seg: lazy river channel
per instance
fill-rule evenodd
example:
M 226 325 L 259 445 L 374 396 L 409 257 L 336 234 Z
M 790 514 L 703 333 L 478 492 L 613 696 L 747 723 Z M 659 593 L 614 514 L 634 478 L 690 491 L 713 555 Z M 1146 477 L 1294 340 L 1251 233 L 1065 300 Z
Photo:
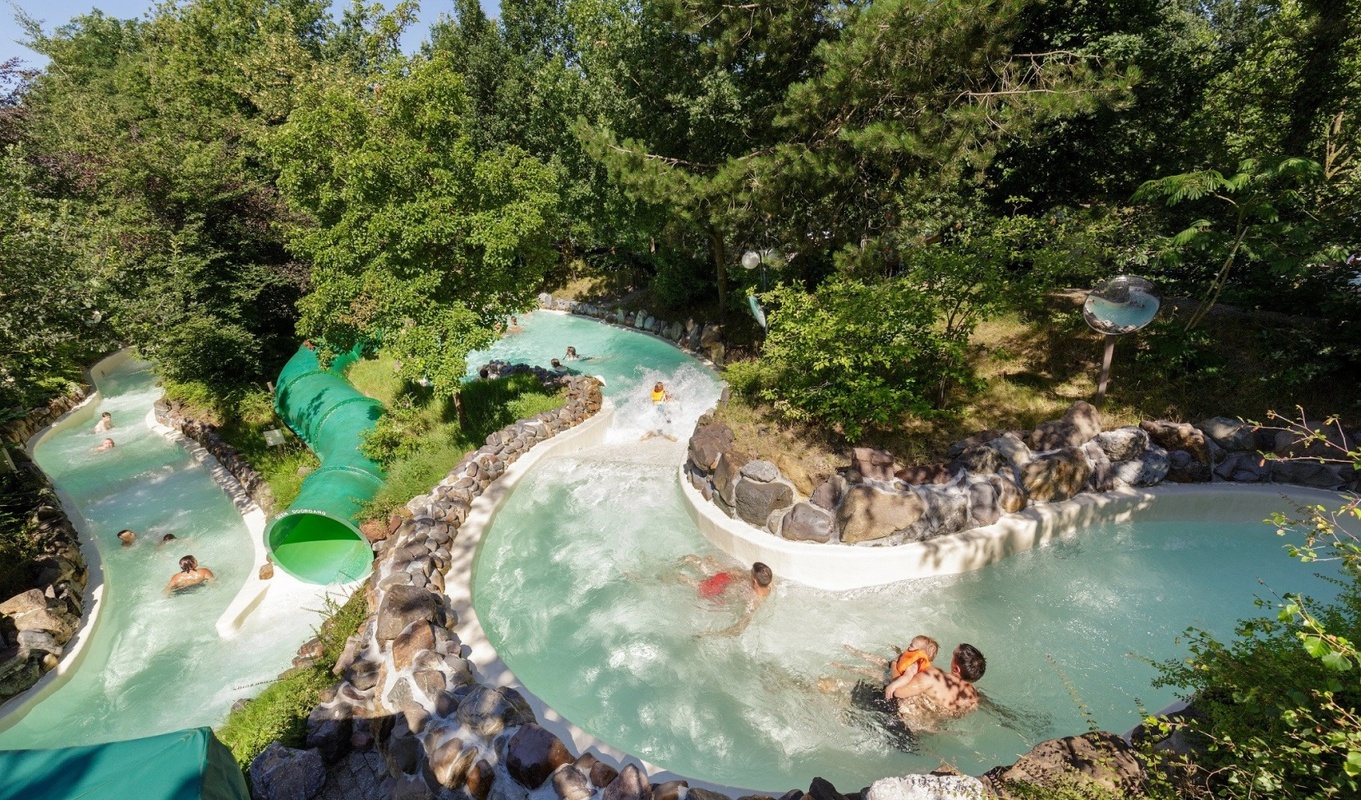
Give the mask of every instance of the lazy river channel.
M 470 356 L 470 365 L 494 358 L 545 365 L 572 344 L 586 359 L 566 365 L 604 377 L 617 413 L 606 443 L 588 451 L 545 459 L 520 482 L 485 533 L 474 569 L 473 597 L 482 625 L 501 658 L 531 692 L 598 739 L 675 773 L 723 785 L 781 791 L 821 776 L 837 785 L 862 786 L 879 777 L 935 769 L 943 760 L 972 775 L 1011 761 L 1041 740 L 1086 731 L 1089 718 L 1102 728 L 1121 732 L 1175 699 L 1173 688 L 1151 689 L 1155 662 L 1183 656 L 1189 625 L 1229 636 L 1237 619 L 1256 615 L 1252 599 L 1292 590 L 1329 600 L 1335 588 L 1284 554 L 1282 538 L 1261 521 L 1274 511 L 1288 511 L 1290 487 L 1169 495 L 1129 522 L 1089 527 L 977 571 L 849 592 L 823 592 L 776 578 L 776 589 L 739 636 L 717 635 L 737 618 L 735 609 L 700 598 L 693 587 L 673 581 L 679 559 L 692 553 L 727 560 L 698 533 L 682 503 L 677 474 L 694 421 L 718 396 L 719 385 L 708 370 L 657 339 L 577 318 L 536 312 L 487 353 Z M 859 661 L 846 644 L 884 655 L 921 632 L 941 641 L 940 667 L 949 665 L 949 649 L 962 640 L 978 646 L 989 659 L 980 687 L 992 706 L 919 738 L 910 753 L 896 747 L 873 714 L 850 706 L 846 687 Z M 676 396 L 667 430 L 680 441 L 639 437 L 655 425 L 647 393 L 658 379 Z
M 93 544 L 103 565 L 103 594 L 98 617 L 79 663 L 66 681 L 20 717 L 14 713 L 0 720 L 0 750 L 74 746 L 152 735 L 195 726 L 220 724 L 235 700 L 255 694 L 289 664 L 293 654 L 320 622 L 323 601 L 286 608 L 261 606 L 232 639 L 220 638 L 214 624 L 251 573 L 255 546 L 241 516 L 207 471 L 186 449 L 150 429 L 145 418 L 161 392 L 149 364 L 129 359 L 95 375 L 100 398 L 73 412 L 37 443 L 33 456 L 62 496 L 63 506 L 80 533 L 87 552 Z M 181 556 L 189 554 L 214 572 L 217 580 L 171 597 L 162 593 Z M 107 433 L 93 433 L 94 422 L 102 411 L 110 411 L 117 427 Z M 133 547 L 121 547 L 116 534 L 126 527 L 138 535 Z M 116 441 L 114 450 L 95 454 L 94 449 L 106 435 Z M 167 532 L 176 540 L 157 546 Z

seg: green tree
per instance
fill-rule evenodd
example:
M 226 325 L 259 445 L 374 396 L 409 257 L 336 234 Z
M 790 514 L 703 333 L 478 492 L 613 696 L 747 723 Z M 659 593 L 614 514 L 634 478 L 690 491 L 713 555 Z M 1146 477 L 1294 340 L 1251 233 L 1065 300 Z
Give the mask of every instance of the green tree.
M 527 306 L 543 274 L 555 261 L 550 235 L 558 208 L 554 171 L 514 146 L 479 153 L 473 145 L 462 79 L 451 67 L 448 54 L 395 61 L 372 84 L 346 79 L 315 87 L 268 145 L 280 173 L 279 186 L 289 206 L 306 220 L 290 229 L 291 247 L 311 263 L 311 292 L 300 302 L 299 332 L 339 351 L 359 341 L 377 338 L 401 361 L 405 376 L 430 379 L 438 391 L 453 391 L 464 374 L 466 352 L 491 343 L 495 319 Z

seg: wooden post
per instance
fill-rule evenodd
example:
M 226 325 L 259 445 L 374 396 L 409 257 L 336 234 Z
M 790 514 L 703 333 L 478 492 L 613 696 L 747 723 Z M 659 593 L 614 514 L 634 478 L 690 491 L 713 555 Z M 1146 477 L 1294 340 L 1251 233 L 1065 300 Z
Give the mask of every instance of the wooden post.
M 1099 406 L 1103 403 L 1107 388 L 1115 343 L 1117 336 L 1106 333 L 1105 340 L 1105 346 L 1099 382 L 1094 404 Z

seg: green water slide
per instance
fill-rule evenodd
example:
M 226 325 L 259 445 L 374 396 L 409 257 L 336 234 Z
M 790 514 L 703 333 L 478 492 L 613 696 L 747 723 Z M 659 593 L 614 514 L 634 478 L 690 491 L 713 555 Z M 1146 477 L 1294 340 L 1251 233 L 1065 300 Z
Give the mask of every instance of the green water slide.
M 354 580 L 366 574 L 372 562 L 372 549 L 356 523 L 356 516 L 384 483 L 382 468 L 359 452 L 363 434 L 372 428 L 384 409 L 380 403 L 359 393 L 343 378 L 344 369 L 359 358 L 359 348 L 334 360 L 329 369 L 322 369 L 314 351 L 303 346 L 283 367 L 276 385 L 275 406 L 278 413 L 315 453 L 322 465 L 306 477 L 293 504 L 269 523 L 264 539 L 277 567 L 306 582 L 321 584 Z

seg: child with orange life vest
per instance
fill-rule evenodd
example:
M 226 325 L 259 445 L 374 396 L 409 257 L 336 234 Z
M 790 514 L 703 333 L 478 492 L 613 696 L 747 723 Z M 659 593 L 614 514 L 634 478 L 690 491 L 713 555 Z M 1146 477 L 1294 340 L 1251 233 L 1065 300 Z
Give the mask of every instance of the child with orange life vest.
M 930 665 L 938 653 L 938 643 L 930 637 L 923 635 L 918 635 L 913 638 L 908 646 L 890 666 L 890 682 L 904 675 L 913 675 Z

